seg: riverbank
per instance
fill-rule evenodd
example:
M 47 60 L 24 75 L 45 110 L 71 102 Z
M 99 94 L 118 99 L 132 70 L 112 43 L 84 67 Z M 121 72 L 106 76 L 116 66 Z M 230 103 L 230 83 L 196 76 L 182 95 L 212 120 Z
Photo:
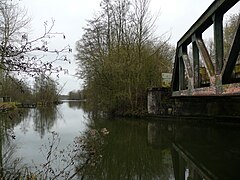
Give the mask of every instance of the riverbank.
M 17 107 L 15 102 L 1 102 L 0 105 L 0 112 L 2 112 L 16 109 Z
M 41 102 L 34 103 L 36 102 L 1 102 L 0 105 L 0 112 L 10 111 L 18 108 L 36 108 L 38 106 L 42 107 L 45 106 L 43 107 L 49 106 L 62 104 L 62 102 L 61 101 L 58 101 L 54 102 L 49 102 L 45 103 Z

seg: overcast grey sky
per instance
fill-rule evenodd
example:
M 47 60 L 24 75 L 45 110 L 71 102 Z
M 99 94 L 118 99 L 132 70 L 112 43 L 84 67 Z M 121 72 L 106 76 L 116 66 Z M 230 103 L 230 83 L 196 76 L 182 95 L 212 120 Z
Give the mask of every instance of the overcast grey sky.
M 69 44 L 74 51 L 69 57 L 72 63 L 70 64 L 65 63 L 62 67 L 70 69 L 68 75 L 61 74 L 59 81 L 61 85 L 66 84 L 62 93 L 65 94 L 72 90 L 79 90 L 83 81 L 74 77 L 76 66 L 74 61 L 75 47 L 75 42 L 80 39 L 83 33 L 82 29 L 86 24 L 86 20 L 92 18 L 94 13 L 100 9 L 99 6 L 101 0 L 22 0 L 21 3 L 28 11 L 28 13 L 32 20 L 31 25 L 31 31 L 34 35 L 43 32 L 43 23 L 47 20 L 51 20 L 52 17 L 55 21 L 54 31 L 62 32 L 66 35 L 66 39 L 63 41 L 58 40 L 51 42 L 57 49 L 63 45 Z M 177 42 L 181 37 L 200 16 L 214 0 L 151 0 L 150 8 L 153 14 L 160 14 L 156 22 L 156 34 L 159 35 L 166 33 L 171 36 L 170 42 L 175 46 Z M 239 2 L 233 11 L 240 11 Z

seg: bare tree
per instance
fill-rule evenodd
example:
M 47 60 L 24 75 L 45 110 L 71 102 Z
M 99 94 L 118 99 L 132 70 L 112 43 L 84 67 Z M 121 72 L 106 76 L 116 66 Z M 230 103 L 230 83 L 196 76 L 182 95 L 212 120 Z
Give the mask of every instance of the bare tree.
M 66 36 L 62 33 L 53 32 L 52 33 L 55 21 L 53 19 L 50 23 L 46 22 L 44 24 L 44 30 L 41 36 L 34 39 L 30 39 L 29 35 L 26 29 L 30 22 L 30 20 L 27 16 L 26 10 L 20 8 L 18 3 L 14 3 L 14 1 L 6 0 L 0 1 L 0 56 L 1 54 L 0 69 L 1 69 L 8 73 L 10 72 L 25 73 L 31 76 L 35 76 L 36 75 L 63 71 L 62 67 L 56 66 L 56 67 L 52 64 L 57 61 L 68 61 L 67 56 L 61 53 L 67 52 L 71 52 L 70 46 L 67 46 L 57 50 L 48 48 L 48 43 L 49 39 L 57 35 L 63 36 L 64 40 Z M 48 60 L 44 59 L 46 53 L 55 53 L 56 55 L 55 59 Z

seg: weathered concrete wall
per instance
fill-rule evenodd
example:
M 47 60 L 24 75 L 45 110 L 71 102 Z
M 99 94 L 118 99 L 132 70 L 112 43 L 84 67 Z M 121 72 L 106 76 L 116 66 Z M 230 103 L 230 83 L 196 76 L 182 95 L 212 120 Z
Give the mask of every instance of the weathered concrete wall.
M 156 115 L 164 115 L 187 116 L 223 116 L 240 117 L 240 97 L 227 96 L 225 97 L 215 97 L 211 96 L 207 97 L 182 97 L 173 99 L 168 96 L 169 92 L 165 89 L 159 88 L 152 88 L 148 90 L 148 113 Z
M 190 116 L 188 115 L 199 116 L 197 115 L 204 116 L 228 116 L 235 117 L 240 116 L 240 98 L 238 97 L 197 97 L 193 98 L 183 98 L 175 99 L 174 108 L 175 115 L 185 115 Z
M 172 112 L 172 101 L 170 98 L 170 89 L 168 88 L 149 88 L 148 91 L 148 113 L 151 114 L 156 114 L 154 115 L 161 114 L 171 114 Z
M 147 99 L 148 105 L 147 104 L 148 109 L 148 113 L 151 114 L 158 114 L 160 106 L 160 88 L 152 88 L 148 89 L 148 95 Z

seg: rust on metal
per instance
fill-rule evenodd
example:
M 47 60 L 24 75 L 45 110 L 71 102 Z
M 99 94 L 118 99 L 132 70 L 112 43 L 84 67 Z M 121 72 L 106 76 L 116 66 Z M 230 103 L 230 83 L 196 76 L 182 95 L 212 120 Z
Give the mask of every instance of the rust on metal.
M 207 71 L 209 76 L 211 77 L 214 76 L 215 72 L 213 64 L 209 54 L 205 45 L 202 39 L 198 39 L 196 42 L 204 61 L 205 65 Z
M 187 54 L 185 54 L 181 57 L 183 57 L 184 64 L 187 71 L 187 74 L 188 78 L 192 78 L 193 77 L 193 73 L 189 58 Z
M 239 94 L 240 84 L 240 83 L 235 83 L 231 84 L 227 84 L 222 86 L 223 88 L 222 87 L 223 91 L 222 94 L 225 95 L 235 95 Z

